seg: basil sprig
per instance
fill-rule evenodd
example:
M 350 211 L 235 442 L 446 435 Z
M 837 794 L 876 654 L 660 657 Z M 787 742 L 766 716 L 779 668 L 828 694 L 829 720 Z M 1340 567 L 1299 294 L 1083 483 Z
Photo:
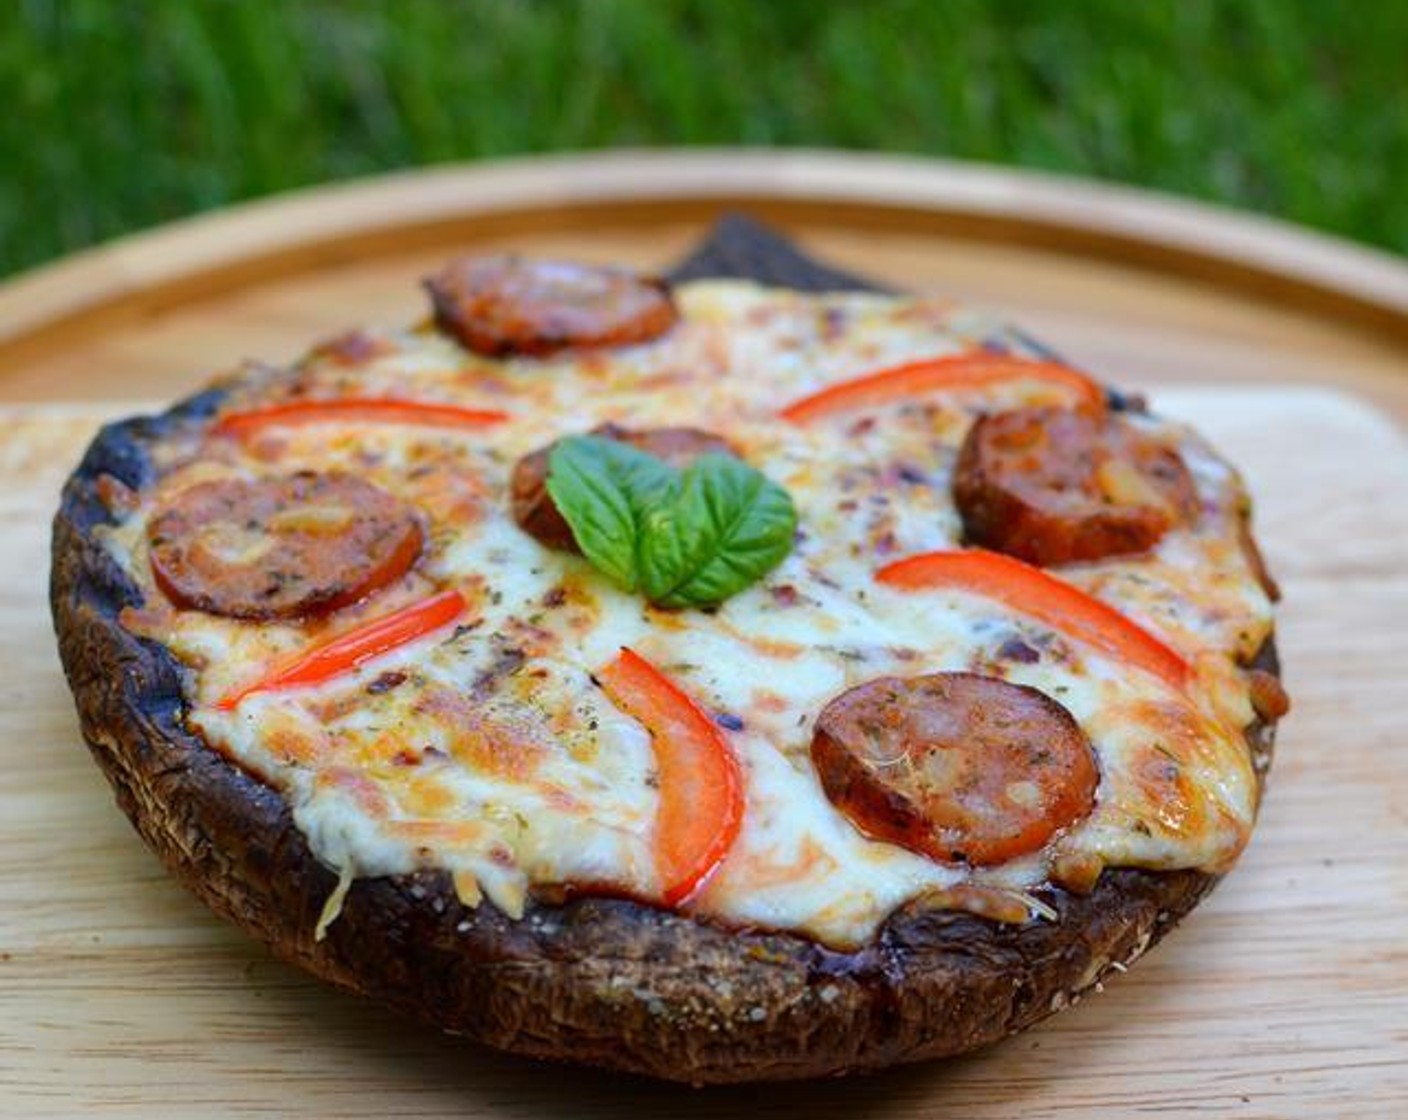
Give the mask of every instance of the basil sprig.
M 682 471 L 645 452 L 619 442 L 595 436 L 575 436 L 558 441 L 550 455 L 547 488 L 587 560 L 622 590 L 640 593 L 655 605 L 671 608 L 712 606 L 739 592 L 777 566 L 791 550 L 797 517 L 789 493 L 757 470 L 732 456 L 714 453 L 702 455 Z

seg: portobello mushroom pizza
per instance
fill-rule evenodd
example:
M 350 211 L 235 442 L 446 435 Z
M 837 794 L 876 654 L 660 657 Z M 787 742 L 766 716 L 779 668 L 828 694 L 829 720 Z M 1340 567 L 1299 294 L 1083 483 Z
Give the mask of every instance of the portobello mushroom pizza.
M 141 835 L 202 899 L 293 963 L 431 1024 L 513 1051 L 700 1083 L 840 1074 L 966 1051 L 1032 1025 L 1135 959 L 1209 891 L 1248 843 L 1276 721 L 1288 708 L 1271 652 L 1273 586 L 1249 533 L 1249 499 L 1235 471 L 1192 431 L 1146 411 L 1007 329 L 934 297 L 771 286 L 733 277 L 669 283 L 619 269 L 496 256 L 456 260 L 426 282 L 434 315 L 416 328 L 343 334 L 287 368 L 251 366 L 164 414 L 107 427 L 67 485 L 55 526 L 52 601 L 62 656 L 89 744 Z

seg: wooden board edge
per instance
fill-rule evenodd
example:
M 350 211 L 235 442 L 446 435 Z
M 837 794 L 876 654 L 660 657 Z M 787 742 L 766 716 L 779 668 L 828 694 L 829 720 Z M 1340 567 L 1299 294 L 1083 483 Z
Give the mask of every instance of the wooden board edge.
M 726 209 L 744 210 L 794 232 L 815 223 L 853 229 L 901 229 L 1115 261 L 1334 318 L 1408 344 L 1408 262 L 1271 219 L 1129 188 L 1034 172 L 921 158 L 819 150 L 688 149 L 529 157 L 415 170 L 291 192 L 134 234 L 31 271 L 0 287 L 0 364 L 41 352 L 73 329 L 131 320 L 265 279 L 364 256 L 517 232 L 585 228 L 589 224 L 705 223 Z

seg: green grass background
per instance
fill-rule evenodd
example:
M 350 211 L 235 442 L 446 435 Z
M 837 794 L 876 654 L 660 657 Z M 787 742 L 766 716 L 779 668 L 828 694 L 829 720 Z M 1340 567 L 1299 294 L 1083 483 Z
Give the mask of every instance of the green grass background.
M 1032 0 L 580 0 L 305 0 L 0 0 L 0 274 L 13 271 L 125 231 L 272 191 L 393 168 L 529 152 L 631 145 L 811 145 L 888 150 L 1021 165 L 1134 183 L 1264 211 L 1408 254 L 1408 3 L 1403 0 L 1089 0 L 1061 3 Z

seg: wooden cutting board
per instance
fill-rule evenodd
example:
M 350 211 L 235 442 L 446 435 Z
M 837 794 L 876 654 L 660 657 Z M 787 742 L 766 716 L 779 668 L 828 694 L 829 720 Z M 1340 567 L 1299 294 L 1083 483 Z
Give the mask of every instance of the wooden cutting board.
M 678 165 L 645 159 L 609 199 L 597 162 L 508 168 L 516 193 L 476 172 L 363 186 L 351 209 L 338 191 L 153 235 L 0 288 L 0 402 L 0 429 L 0 530 L 7 578 L 0 585 L 0 1016 L 0 1116 L 214 1115 L 550 1117 L 1046 1117 L 1203 1113 L 1243 1117 L 1403 1115 L 1408 1109 L 1408 713 L 1402 679 L 1408 653 L 1408 449 L 1396 423 L 1346 386 L 1408 416 L 1408 298 L 1396 312 L 1395 264 L 1287 231 L 1212 214 L 1218 235 L 1177 238 L 1189 208 L 1134 196 L 1144 222 L 1110 233 L 1111 198 L 1067 185 L 903 164 L 815 156 L 805 177 L 758 162 L 749 190 L 722 156 L 714 196 L 696 158 L 690 196 L 681 202 Z M 969 1059 L 840 1083 L 698 1091 L 499 1056 L 405 1024 L 276 962 L 169 881 L 124 820 L 82 746 L 54 651 L 45 601 L 48 525 L 61 481 L 99 421 L 194 386 L 193 372 L 247 354 L 283 358 L 341 324 L 405 319 L 419 312 L 412 279 L 449 252 L 482 243 L 663 264 L 679 254 L 721 204 L 742 202 L 782 220 L 812 251 L 897 285 L 937 288 L 1004 310 L 1095 368 L 1153 389 L 1160 410 L 1193 421 L 1242 466 L 1258 499 L 1258 525 L 1287 594 L 1279 629 L 1295 710 L 1285 724 L 1262 823 L 1241 866 L 1171 939 L 1099 995 L 1027 1034 Z M 1241 229 L 1249 257 L 1232 269 L 1228 238 Z M 545 175 L 559 194 L 529 213 Z M 598 192 L 569 205 L 574 181 Z

